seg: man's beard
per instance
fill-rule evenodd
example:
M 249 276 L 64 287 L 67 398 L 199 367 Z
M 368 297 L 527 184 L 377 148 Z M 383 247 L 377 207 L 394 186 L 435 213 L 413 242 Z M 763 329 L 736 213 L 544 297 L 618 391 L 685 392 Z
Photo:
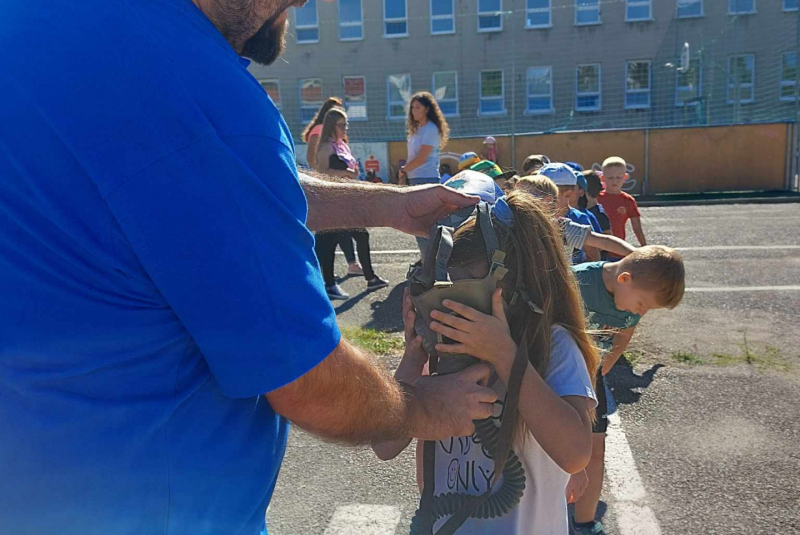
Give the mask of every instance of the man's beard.
M 242 48 L 241 54 L 259 64 L 267 66 L 272 64 L 283 52 L 285 48 L 285 40 L 287 21 L 288 19 L 278 23 L 277 19 L 282 13 L 278 14 L 265 22 L 265 23 L 253 36 L 246 40 Z

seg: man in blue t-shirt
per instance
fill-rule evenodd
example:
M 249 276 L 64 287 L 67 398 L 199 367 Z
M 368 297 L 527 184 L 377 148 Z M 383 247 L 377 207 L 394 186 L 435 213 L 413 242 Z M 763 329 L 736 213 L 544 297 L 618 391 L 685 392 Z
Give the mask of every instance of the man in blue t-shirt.
M 264 516 L 284 453 L 289 419 L 321 436 L 350 443 L 414 436 L 432 438 L 471 434 L 473 419 L 490 416 L 494 393 L 478 383 L 490 373 L 484 364 L 456 375 L 401 386 L 341 338 L 314 255 L 312 230 L 339 227 L 393 226 L 407 232 L 424 233 L 440 216 L 477 201 L 437 185 L 402 192 L 364 184 L 342 185 L 298 176 L 289 128 L 240 55 L 268 64 L 280 53 L 289 4 L 263 7 L 239 0 L 209 0 L 200 7 L 189 0 L 55 2 L 28 0 L 5 4 L 0 22 L 0 272 L 0 532 L 19 535 L 55 532 L 68 535 L 226 534 L 255 535 L 266 530 Z

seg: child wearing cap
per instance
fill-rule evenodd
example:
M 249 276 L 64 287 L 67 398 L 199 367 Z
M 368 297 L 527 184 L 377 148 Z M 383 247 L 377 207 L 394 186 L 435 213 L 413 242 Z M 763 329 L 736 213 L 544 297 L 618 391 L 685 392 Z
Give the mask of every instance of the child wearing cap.
M 641 216 L 635 199 L 627 193 L 622 191 L 622 186 L 627 176 L 627 165 L 625 160 L 620 157 L 612 156 L 604 161 L 602 167 L 603 179 L 605 183 L 605 190 L 598 195 L 597 201 L 605 210 L 610 220 L 612 232 L 616 236 L 624 240 L 626 236 L 626 224 L 629 219 L 634 232 L 641 246 L 645 246 L 647 242 L 641 224 Z
M 548 157 L 541 154 L 536 154 L 534 155 L 530 155 L 525 159 L 523 163 L 522 170 L 524 175 L 532 175 L 540 169 L 551 162 Z
M 461 155 L 459 159 L 459 163 L 458 168 L 459 172 L 468 169 L 473 165 L 482 160 L 475 152 L 466 152 Z
M 497 146 L 496 140 L 493 136 L 489 136 L 485 138 L 483 144 L 483 148 L 481 152 L 481 157 L 486 160 L 496 163 L 498 163 L 499 154 Z
M 587 244 L 604 252 L 611 252 L 622 257 L 626 256 L 635 250 L 630 244 L 616 237 L 593 232 L 590 226 L 576 223 L 565 217 L 559 217 L 559 225 L 563 234 L 565 244 L 570 255 L 574 249 L 583 249 Z M 555 210 L 559 189 L 551 179 L 543 175 L 533 175 L 519 178 L 513 188 L 525 191 L 543 200 Z

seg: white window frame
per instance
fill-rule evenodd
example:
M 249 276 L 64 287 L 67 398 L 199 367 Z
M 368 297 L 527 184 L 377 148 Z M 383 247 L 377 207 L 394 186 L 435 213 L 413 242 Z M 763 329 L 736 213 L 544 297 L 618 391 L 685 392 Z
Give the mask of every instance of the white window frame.
M 367 93 L 366 76 L 362 75 L 342 75 L 342 100 L 348 115 L 348 120 L 351 122 L 355 122 L 366 121 L 368 118 Z M 350 113 L 350 108 L 348 105 L 346 87 L 346 79 L 355 79 L 359 78 L 363 80 L 364 94 L 363 107 L 364 105 L 364 117 L 357 117 Z
M 315 44 L 320 42 L 319 20 L 318 5 L 315 0 L 314 6 L 315 18 L 315 24 L 298 25 L 297 20 L 297 8 L 295 8 L 295 22 L 296 38 L 295 40 L 297 44 Z M 317 29 L 317 38 L 314 40 L 300 40 L 299 36 L 300 30 L 308 30 L 311 29 Z M 298 9 L 305 9 L 305 5 L 304 7 Z
M 277 89 L 278 95 L 278 101 L 276 104 L 273 99 L 273 104 L 275 104 L 276 108 L 280 110 L 282 105 L 282 98 L 280 86 L 280 80 L 277 78 L 266 78 L 262 79 L 258 79 L 259 83 L 267 94 L 269 94 L 264 86 L 265 83 L 274 83 Z
M 553 66 L 535 66 L 533 67 L 529 67 L 526 71 L 526 105 L 524 113 L 526 115 L 542 115 L 551 114 L 555 112 L 553 104 Z M 547 110 L 534 110 L 528 108 L 528 100 L 531 98 L 541 98 L 545 96 L 544 94 L 537 94 L 531 95 L 530 91 L 528 73 L 534 69 L 548 69 L 550 81 L 549 85 L 550 89 L 548 96 L 550 105 Z
M 625 11 L 625 22 L 641 22 L 654 21 L 653 7 L 652 0 L 626 0 Z M 629 18 L 629 9 L 633 7 L 642 7 L 646 5 L 649 9 L 649 17 L 645 18 Z
M 305 123 L 309 122 L 303 116 L 303 110 L 313 110 L 315 114 L 324 102 L 324 85 L 321 77 L 311 77 L 299 79 L 298 88 L 298 92 L 301 123 Z M 303 82 L 310 80 L 318 80 L 322 89 L 320 96 L 321 100 L 308 105 L 303 105 L 303 97 L 302 93 L 303 89 Z
M 797 51 L 787 51 L 780 55 L 780 72 L 779 99 L 784 102 L 793 102 L 797 100 L 797 90 L 798 82 L 797 78 L 794 80 L 783 80 L 784 57 L 790 54 L 794 54 L 797 56 Z M 789 97 L 785 97 L 782 95 L 784 87 L 791 87 L 795 88 L 794 96 Z M 795 62 L 797 64 L 799 58 L 796 57 Z M 800 73 L 797 66 L 794 69 Z
M 651 107 L 652 99 L 652 60 L 640 59 L 642 60 L 626 60 L 625 79 L 625 94 L 624 109 L 628 110 L 639 109 L 648 109 Z M 648 65 L 648 85 L 647 89 L 628 89 L 628 82 L 629 72 L 630 65 L 636 63 L 643 63 Z M 645 92 L 648 96 L 648 100 L 647 104 L 628 104 L 628 94 L 644 94 Z
M 756 0 L 752 0 L 752 10 L 748 11 L 744 11 L 738 12 L 733 10 L 734 5 L 737 0 L 728 0 L 728 15 L 743 15 L 756 14 L 757 12 Z
M 574 110 L 577 112 L 587 112 L 602 111 L 602 65 L 599 63 L 592 63 L 590 64 L 579 64 L 575 66 L 575 78 L 574 87 L 575 91 Z M 578 90 L 578 71 L 580 67 L 589 67 L 587 66 L 597 67 L 598 89 L 596 92 L 586 92 L 580 93 Z M 578 107 L 578 98 L 583 96 L 597 96 L 597 106 L 593 107 Z
M 411 73 L 404 73 L 402 74 L 386 75 L 386 116 L 388 121 L 398 121 L 405 120 L 408 112 L 407 106 L 409 102 L 403 100 L 402 104 L 405 110 L 403 116 L 394 116 L 390 115 L 391 107 L 400 103 L 399 101 L 391 101 L 391 91 L 390 78 L 393 76 L 400 76 L 407 77 L 409 82 L 409 98 L 411 95 Z
M 701 18 L 705 16 L 704 9 L 704 0 L 676 0 L 676 10 L 675 19 L 684 19 Z M 696 15 L 686 15 L 682 16 L 678 13 L 680 13 L 680 8 L 690 6 L 698 2 L 700 6 L 700 14 Z
M 383 37 L 387 39 L 400 38 L 404 38 L 409 36 L 408 15 L 408 0 L 403 0 L 405 10 L 405 14 L 403 18 L 387 18 L 386 13 L 386 5 L 387 1 L 400 1 L 398 0 L 382 0 L 383 6 Z M 403 21 L 406 25 L 406 32 L 401 34 L 387 34 L 387 24 L 393 23 L 397 23 Z
M 531 0 L 525 0 L 526 4 L 525 15 L 525 29 L 545 29 L 553 27 L 552 16 L 552 0 L 546 0 L 548 5 L 546 8 L 532 8 L 528 7 L 528 2 Z M 528 14 L 533 13 L 545 13 L 545 11 L 548 15 L 548 24 L 528 25 Z
M 342 22 L 341 9 L 342 4 L 340 0 L 337 7 L 337 12 L 339 19 L 338 28 L 339 40 L 343 42 L 358 41 L 364 40 L 364 13 L 363 4 L 364 0 L 358 0 L 360 9 L 360 20 L 356 22 Z M 353 37 L 346 38 L 342 37 L 342 27 L 360 27 L 361 31 L 361 37 L 357 38 Z
M 798 7 L 791 8 L 787 8 L 787 0 L 783 0 L 782 4 L 782 8 L 783 12 L 795 12 L 799 10 L 800 10 L 800 5 L 798 5 Z
M 497 0 L 500 4 L 500 11 L 493 11 L 481 12 L 480 7 L 481 0 L 477 0 L 477 33 L 485 33 L 502 32 L 504 27 L 503 12 L 503 0 Z M 481 28 L 480 23 L 482 16 L 499 16 L 500 24 L 498 28 Z
M 600 6 L 600 0 L 596 0 L 596 6 L 582 6 L 578 4 L 579 0 L 574 0 L 574 26 L 591 26 L 598 25 L 602 24 L 602 16 Z M 578 22 L 578 13 L 583 11 L 597 11 L 597 22 Z
M 679 89 L 689 87 L 687 86 L 679 86 L 680 76 L 683 72 L 677 69 L 675 71 L 676 76 L 675 81 L 675 107 L 686 107 L 697 106 L 701 103 L 698 101 L 692 102 L 687 104 L 679 99 Z M 696 98 L 700 98 L 702 95 L 702 82 L 703 84 L 702 75 L 702 69 L 697 69 L 697 87 L 696 91 L 697 95 Z
M 458 72 L 456 71 L 438 71 L 433 73 L 431 78 L 432 90 L 431 92 L 435 97 L 441 108 L 441 103 L 446 102 L 451 102 L 455 101 L 456 105 L 456 112 L 451 114 L 442 112 L 445 117 L 459 117 L 460 115 L 459 95 Z M 455 74 L 455 90 L 456 94 L 454 99 L 439 99 L 436 95 L 436 74 Z
M 484 69 L 479 71 L 479 96 L 478 117 L 487 117 L 502 116 L 507 114 L 507 110 L 505 106 L 505 84 L 504 69 Z M 501 95 L 498 97 L 482 97 L 482 77 L 483 73 L 494 72 L 499 72 L 501 73 Z M 483 112 L 481 109 L 481 103 L 485 100 L 500 100 L 502 103 L 502 110 L 493 112 Z
M 451 15 L 433 15 L 433 4 L 434 0 L 429 0 L 430 26 L 430 31 L 431 35 L 450 35 L 456 33 L 455 4 L 455 0 L 449 0 L 451 5 Z M 433 20 L 446 20 L 451 18 L 453 29 L 450 31 L 434 31 L 433 24 Z
M 738 55 L 729 56 L 727 70 L 728 75 L 726 97 L 726 104 L 735 104 L 736 100 L 731 96 L 733 91 L 735 95 L 735 85 L 742 87 L 750 86 L 751 92 L 751 99 L 740 99 L 738 104 L 747 104 L 755 102 L 756 67 L 755 58 L 755 54 L 736 54 Z M 734 60 L 740 57 L 753 57 L 752 82 L 748 84 L 742 84 L 737 81 L 736 84 L 731 83 L 734 73 L 732 73 L 731 67 Z M 741 91 L 739 93 L 741 97 Z

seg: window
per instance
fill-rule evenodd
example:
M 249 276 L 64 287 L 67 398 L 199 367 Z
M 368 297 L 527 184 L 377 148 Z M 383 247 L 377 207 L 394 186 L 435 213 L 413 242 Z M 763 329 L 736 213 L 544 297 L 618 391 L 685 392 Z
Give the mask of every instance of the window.
M 626 61 L 626 84 L 625 109 L 638 109 L 650 107 L 651 63 L 649 60 Z
M 783 0 L 783 11 L 796 11 L 800 10 L 800 1 L 798 0 Z
M 548 28 L 552 27 L 551 16 L 551 0 L 526 0 L 526 19 L 525 28 Z
M 395 37 L 408 37 L 407 9 L 407 4 L 406 0 L 384 0 L 384 37 L 390 38 Z
M 363 15 L 362 0 L 339 0 L 338 4 L 339 20 L 339 36 L 340 40 L 344 41 L 363 40 Z
M 677 0 L 676 9 L 676 18 L 687 18 L 702 17 L 704 14 L 703 0 Z
M 600 0 L 575 0 L 575 25 L 592 25 L 601 23 L 600 10 Z
M 455 33 L 454 0 L 430 0 L 431 30 L 431 34 L 450 34 Z
M 343 76 L 343 93 L 344 97 L 343 101 L 348 115 L 348 119 L 352 121 L 367 120 L 366 89 L 365 76 Z
M 785 101 L 793 101 L 797 99 L 798 73 L 797 58 L 797 52 L 785 52 L 782 57 L 781 68 L 780 95 L 780 100 Z
M 504 104 L 504 75 L 502 70 L 487 70 L 480 72 L 479 87 L 480 100 L 479 107 L 479 115 L 484 115 L 503 114 L 506 112 Z
M 645 21 L 653 20 L 651 0 L 626 0 L 626 22 Z
M 532 67 L 527 69 L 526 78 L 526 83 L 527 101 L 525 114 L 541 114 L 553 112 L 552 99 L 552 67 Z
M 458 87 L 457 72 L 453 71 L 447 72 L 438 72 L 433 74 L 432 87 L 432 92 L 442 112 L 446 116 L 457 116 L 459 112 L 458 107 Z
M 688 106 L 694 106 L 699 105 L 699 99 L 702 93 L 702 73 L 697 67 L 691 67 L 684 71 L 676 70 L 676 101 L 675 105 L 679 107 Z
M 590 64 L 576 66 L 576 80 L 575 107 L 576 111 L 596 111 L 601 109 L 601 66 L 598 64 Z
M 387 118 L 404 119 L 406 116 L 408 103 L 411 97 L 411 79 L 410 74 L 403 74 L 399 75 L 389 75 L 387 78 Z
M 756 0 L 729 0 L 729 14 L 751 14 L 756 13 Z
M 319 32 L 316 0 L 309 0 L 306 5 L 301 8 L 295 8 L 295 19 L 296 43 L 319 43 Z
M 728 80 L 727 103 L 734 103 L 737 99 L 741 103 L 748 103 L 754 101 L 755 61 L 755 56 L 751 54 L 728 57 Z
M 478 0 L 478 32 L 487 32 L 502 31 L 503 24 L 502 17 L 502 0 Z
M 278 109 L 282 108 L 281 107 L 281 103 L 279 85 L 279 81 L 276 79 L 271 79 L 267 80 L 258 80 L 262 87 L 270 97 L 273 102 Z
M 312 78 L 310 79 L 300 79 L 300 119 L 302 123 L 307 123 L 312 120 L 323 103 L 323 91 L 321 78 Z

